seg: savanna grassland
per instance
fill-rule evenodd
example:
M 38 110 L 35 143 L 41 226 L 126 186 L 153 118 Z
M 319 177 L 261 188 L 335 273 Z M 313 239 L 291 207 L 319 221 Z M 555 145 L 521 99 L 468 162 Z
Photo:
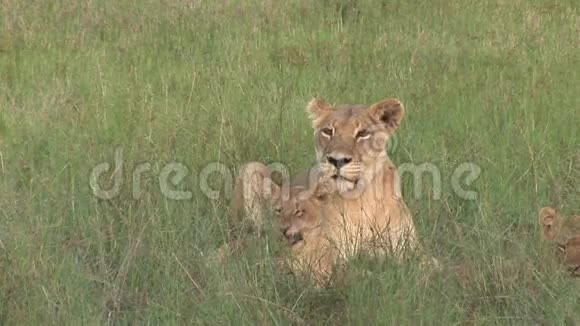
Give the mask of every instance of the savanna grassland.
M 541 206 L 555 205 L 565 213 L 580 211 L 580 4 L 576 1 L 552 0 L 438 1 L 228 1 L 162 0 L 24 1 L 0 1 L 0 324 L 227 324 L 264 325 L 307 324 L 400 325 L 465 324 L 580 325 L 580 284 L 548 257 L 553 251 L 540 244 L 536 213 Z M 311 126 L 303 107 L 315 95 L 334 103 L 372 103 L 392 96 L 402 100 L 408 112 L 389 155 L 396 165 L 430 163 L 441 172 L 441 195 L 428 175 L 418 195 L 412 176 L 403 177 L 403 192 L 425 246 L 444 264 L 444 271 L 427 274 L 412 261 L 401 265 L 361 257 L 347 266 L 344 282 L 335 288 L 317 291 L 308 282 L 279 271 L 273 258 L 281 249 L 274 231 L 250 243 L 244 254 L 235 256 L 222 267 L 211 260 L 212 252 L 227 240 L 228 190 L 221 177 L 210 177 L 209 186 L 220 191 L 219 198 L 208 198 L 200 185 L 202 170 L 211 163 L 222 163 L 234 174 L 245 161 L 282 162 L 295 174 L 315 163 Z M 98 165 L 107 161 L 112 168 L 98 180 L 103 190 L 112 187 L 115 151 L 122 150 L 122 188 L 109 201 L 94 197 L 89 174 Z M 173 200 L 162 193 L 158 177 L 170 162 L 180 162 L 190 172 L 175 188 L 192 191 L 191 199 Z M 481 175 L 466 187 L 478 193 L 475 201 L 462 198 L 452 190 L 451 175 L 462 162 L 480 167 Z M 133 194 L 133 172 L 144 162 L 151 166 L 142 176 L 143 193 Z

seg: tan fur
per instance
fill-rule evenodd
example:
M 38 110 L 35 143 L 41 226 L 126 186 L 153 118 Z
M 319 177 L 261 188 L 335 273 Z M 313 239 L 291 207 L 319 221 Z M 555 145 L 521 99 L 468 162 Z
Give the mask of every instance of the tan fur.
M 284 214 L 280 214 L 282 207 L 288 207 L 293 203 L 306 203 L 312 193 L 311 189 L 316 190 L 321 194 L 324 188 L 317 185 L 320 172 L 317 168 L 303 172 L 290 183 L 285 179 L 274 181 L 275 177 L 274 171 L 260 162 L 249 162 L 242 166 L 236 180 L 233 195 L 230 206 L 231 219 L 230 224 L 231 241 L 223 246 L 218 251 L 218 257 L 220 261 L 232 252 L 240 248 L 241 244 L 239 229 L 247 226 L 251 230 L 260 234 L 267 220 L 268 213 L 272 208 L 279 209 L 278 216 L 291 215 L 294 211 L 286 210 Z M 279 220 L 269 221 L 275 226 L 279 226 Z M 320 213 L 316 212 L 317 219 Z M 321 200 L 315 203 L 320 204 Z
M 346 256 L 362 250 L 378 250 L 380 254 L 395 253 L 398 257 L 404 248 L 415 248 L 417 241 L 414 224 L 410 212 L 400 195 L 397 170 L 387 156 L 386 147 L 389 139 L 399 127 L 404 115 L 403 103 L 395 99 L 387 99 L 368 107 L 357 105 L 346 105 L 334 107 L 321 100 L 311 101 L 307 108 L 311 116 L 315 131 L 315 149 L 321 165 L 335 165 L 332 161 L 347 163 L 340 167 L 336 167 L 334 173 L 339 194 L 333 197 L 324 208 L 324 217 L 341 222 L 341 243 Z
M 270 206 L 274 209 L 277 218 L 272 221 L 279 229 L 288 242 L 291 255 L 283 258 L 280 262 L 294 273 L 304 275 L 310 278 L 317 287 L 324 287 L 330 284 L 332 273 L 340 258 L 338 231 L 336 221 L 328 221 L 323 214 L 323 207 L 327 202 L 331 193 L 335 192 L 335 185 L 326 169 L 313 169 L 305 172 L 295 178 L 284 194 L 283 187 L 272 181 L 272 170 L 258 162 L 250 162 L 243 166 L 237 179 L 231 206 L 231 211 L 234 218 L 232 222 L 233 227 L 237 228 L 245 222 L 250 222 L 252 226 L 261 229 L 266 221 L 266 212 Z M 241 238 L 233 237 L 230 241 L 219 248 L 216 254 L 218 261 L 223 262 L 232 252 L 240 249 L 243 245 Z
M 540 210 L 538 222 L 542 228 L 542 238 L 547 241 L 556 245 L 564 262 L 575 276 L 580 276 L 580 215 L 568 218 L 560 216 L 554 208 L 550 207 L 545 207 Z
M 323 208 L 326 203 L 328 196 L 333 190 L 331 183 L 326 177 L 322 176 L 315 189 L 311 190 L 298 186 L 292 187 L 290 196 L 288 200 L 278 202 L 277 213 L 281 232 L 287 240 L 292 255 L 285 262 L 295 274 L 304 274 L 311 278 L 317 287 L 323 287 L 330 284 L 334 268 L 341 257 L 337 244 L 339 240 L 336 224 L 326 218 L 323 214 Z
M 296 178 L 289 190 L 289 197 L 281 196 L 282 190 L 268 179 L 272 172 L 260 163 L 252 162 L 245 166 L 237 180 L 232 212 L 236 216 L 242 208 L 256 225 L 263 225 L 264 202 L 268 201 L 278 207 L 280 226 L 290 242 L 292 254 L 292 269 L 299 272 L 307 271 L 319 287 L 327 284 L 332 271 L 338 262 L 347 260 L 355 254 L 361 252 L 383 255 L 393 254 L 401 258 L 404 248 L 417 249 L 418 245 L 414 224 L 410 213 L 400 194 L 398 174 L 395 167 L 387 157 L 386 148 L 389 139 L 399 127 L 404 115 L 403 105 L 396 98 L 381 101 L 369 107 L 348 105 L 335 108 L 321 99 L 314 99 L 307 106 L 315 131 L 315 148 L 320 163 L 318 167 Z M 327 157 L 334 156 L 341 161 L 345 156 L 349 160 L 338 169 Z M 302 238 L 298 241 L 292 237 L 297 233 Z M 320 180 L 311 176 L 325 176 Z M 433 259 L 428 262 L 438 264 Z
M 250 162 L 243 165 L 235 181 L 233 196 L 230 205 L 230 213 L 231 217 L 229 234 L 230 240 L 216 250 L 215 257 L 218 262 L 223 263 L 233 252 L 237 251 L 243 246 L 244 234 L 248 231 L 255 231 L 258 235 L 262 233 L 266 220 L 265 218 L 267 213 L 271 208 L 272 204 L 282 198 L 284 188 L 274 182 L 274 172 L 267 166 L 259 162 Z
M 291 180 L 288 180 L 289 176 L 281 175 L 262 163 L 256 161 L 247 163 L 242 166 L 236 179 L 233 193 L 233 197 L 230 204 L 230 210 L 233 225 L 238 225 L 243 222 L 244 218 L 249 220 L 256 228 L 261 229 L 266 221 L 264 216 L 271 207 L 281 201 L 288 201 L 292 190 L 295 195 L 300 190 L 316 189 L 321 171 L 317 168 L 311 169 L 303 172 Z
M 284 188 L 274 182 L 274 172 L 267 166 L 259 162 L 250 162 L 243 165 L 235 182 L 234 190 L 230 208 L 232 219 L 232 225 L 234 228 L 240 226 L 245 218 L 249 219 L 252 227 L 256 228 L 259 232 L 262 230 L 265 220 L 264 216 L 270 208 L 271 204 L 282 196 Z

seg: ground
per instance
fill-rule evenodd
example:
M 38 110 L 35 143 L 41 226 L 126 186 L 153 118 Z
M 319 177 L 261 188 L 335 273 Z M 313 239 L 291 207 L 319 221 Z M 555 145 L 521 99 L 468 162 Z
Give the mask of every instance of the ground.
M 536 210 L 547 205 L 559 206 L 565 214 L 578 213 L 580 168 L 579 134 L 580 96 L 579 6 L 577 1 L 378 1 L 232 1 L 158 0 L 47 1 L 41 2 L 8 0 L 0 2 L 0 324 L 125 324 L 129 323 L 176 324 L 403 324 L 580 324 L 579 283 L 547 260 L 551 250 L 540 245 Z M 334 103 L 370 104 L 393 96 L 404 102 L 407 114 L 389 153 L 395 164 L 412 168 L 426 164 L 440 173 L 440 183 L 426 176 L 420 189 L 410 173 L 403 177 L 403 192 L 425 245 L 452 271 L 424 276 L 415 261 L 400 265 L 361 258 L 349 265 L 342 287 L 316 291 L 307 282 L 278 271 L 274 257 L 280 249 L 274 233 L 251 243 L 245 255 L 233 257 L 223 268 L 213 262 L 211 253 L 227 239 L 229 182 L 218 173 L 234 175 L 244 161 L 281 162 L 294 174 L 314 163 L 313 134 L 304 107 L 315 95 Z M 469 198 L 456 191 L 454 175 L 463 162 L 480 172 L 472 182 L 459 177 L 459 184 L 477 195 Z M 93 183 L 90 176 L 107 162 L 110 167 Z M 95 190 L 112 188 L 109 198 Z

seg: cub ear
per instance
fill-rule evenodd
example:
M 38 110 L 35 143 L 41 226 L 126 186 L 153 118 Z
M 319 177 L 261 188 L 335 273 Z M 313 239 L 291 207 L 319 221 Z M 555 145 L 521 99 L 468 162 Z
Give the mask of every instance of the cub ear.
M 557 230 L 557 226 L 560 221 L 560 217 L 557 213 L 556 210 L 551 207 L 543 207 L 539 212 L 539 217 L 538 221 L 542 228 L 542 235 L 545 239 L 549 240 L 553 240 L 556 236 Z
M 399 127 L 404 117 L 404 106 L 398 99 L 392 98 L 391 99 L 387 99 L 374 104 L 369 108 L 369 114 L 375 121 L 384 123 L 387 128 L 389 132 L 394 133 Z
M 539 212 L 539 224 L 543 226 L 551 226 L 555 224 L 559 217 L 556 211 L 551 207 L 543 207 Z
M 275 170 L 271 172 L 269 178 L 264 179 L 264 182 L 268 182 L 267 186 L 271 187 L 270 188 L 272 201 L 276 203 L 280 203 L 282 201 L 288 200 L 290 193 L 290 182 L 289 178 L 279 171 Z
M 280 201 L 281 199 L 282 194 L 281 187 L 277 184 L 271 179 L 266 179 L 265 182 L 269 182 L 271 194 L 272 202 L 274 202 L 275 203 Z
M 333 110 L 333 107 L 328 103 L 322 99 L 313 98 L 307 105 L 306 110 L 309 115 L 312 122 L 314 128 L 316 128 L 324 118 L 328 116 Z

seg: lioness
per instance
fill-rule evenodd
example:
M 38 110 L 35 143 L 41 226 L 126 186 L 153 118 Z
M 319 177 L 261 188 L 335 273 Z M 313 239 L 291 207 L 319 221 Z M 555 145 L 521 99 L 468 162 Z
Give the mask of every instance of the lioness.
M 542 235 L 543 239 L 556 244 L 560 252 L 565 263 L 574 276 L 580 276 L 580 215 L 568 218 L 561 217 L 553 207 L 543 207 L 539 212 L 539 223 L 542 228 Z
M 399 127 L 404 117 L 404 106 L 398 99 L 386 99 L 368 107 L 360 105 L 343 105 L 335 107 L 320 99 L 313 99 L 307 106 L 315 133 L 315 149 L 319 163 L 329 165 L 333 168 L 333 175 L 339 195 L 334 197 L 331 204 L 324 206 L 324 217 L 343 221 L 342 243 L 349 245 L 343 248 L 349 254 L 362 249 L 382 249 L 382 253 L 393 253 L 398 256 L 403 248 L 415 248 L 417 243 L 414 223 L 407 207 L 400 194 L 398 174 L 395 167 L 387 155 L 387 143 Z
M 417 248 L 417 242 L 413 220 L 400 194 L 398 177 L 395 167 L 386 155 L 387 142 L 398 128 L 404 116 L 404 107 L 397 99 L 390 99 L 379 102 L 370 107 L 345 105 L 335 108 L 322 100 L 313 99 L 307 106 L 315 129 L 317 157 L 319 161 L 319 167 L 297 177 L 290 188 L 290 196 L 280 202 L 281 190 L 272 180 L 270 170 L 261 163 L 253 162 L 244 166 L 236 182 L 235 196 L 232 205 L 233 216 L 238 216 L 243 209 L 258 228 L 265 222 L 263 213 L 267 204 L 278 203 L 282 211 L 282 220 L 293 221 L 296 232 L 284 232 L 293 247 L 293 254 L 300 261 L 315 261 L 313 270 L 319 270 L 315 274 L 327 275 L 339 257 L 347 258 L 362 250 L 371 253 L 387 254 L 392 253 L 400 257 L 403 248 Z M 297 196 L 305 189 L 309 189 L 321 174 L 330 175 L 338 194 L 329 193 L 325 199 Z M 330 252 L 317 257 L 311 254 L 317 252 Z M 310 228 L 308 223 L 325 227 Z M 434 259 L 428 262 L 438 264 Z M 298 231 L 303 228 L 309 232 Z M 287 230 L 293 230 L 290 224 Z M 306 217 L 301 222 L 300 217 Z

